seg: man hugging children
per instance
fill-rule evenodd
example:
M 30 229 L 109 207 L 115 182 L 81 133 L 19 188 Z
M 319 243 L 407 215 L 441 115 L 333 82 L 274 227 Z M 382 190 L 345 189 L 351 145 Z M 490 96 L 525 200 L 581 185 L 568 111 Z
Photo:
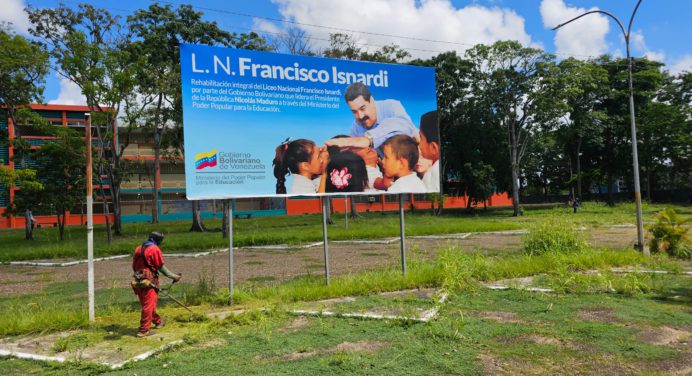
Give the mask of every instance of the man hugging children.
M 326 146 L 318 146 L 315 142 L 305 139 L 292 140 L 287 139 L 276 148 L 276 156 L 273 162 L 274 174 L 277 179 L 277 194 L 287 194 L 285 184 L 287 175 L 292 174 L 293 180 L 289 193 L 298 194 L 363 192 L 416 193 L 440 192 L 439 162 L 440 153 L 437 111 L 431 111 L 421 117 L 419 132 L 420 140 L 405 134 L 400 134 L 389 137 L 382 145 L 383 159 L 380 160 L 378 153 L 374 148 L 354 145 L 341 145 L 332 141 L 350 138 L 346 136 L 334 136 Z

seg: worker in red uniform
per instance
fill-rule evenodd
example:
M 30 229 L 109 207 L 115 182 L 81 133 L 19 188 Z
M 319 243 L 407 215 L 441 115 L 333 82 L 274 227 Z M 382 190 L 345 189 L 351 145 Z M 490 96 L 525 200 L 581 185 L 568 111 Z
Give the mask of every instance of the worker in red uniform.
M 161 250 L 159 247 L 165 236 L 159 232 L 152 232 L 149 236 L 148 240 L 136 249 L 133 256 L 132 268 L 134 273 L 134 279 L 132 282 L 132 288 L 139 299 L 142 307 L 140 325 L 137 335 L 137 337 L 146 337 L 155 333 L 150 329 L 152 322 L 157 329 L 165 325 L 165 318 L 158 315 L 156 311 L 158 294 L 158 286 L 159 282 L 158 278 L 159 272 L 177 283 L 182 278 L 181 274 L 176 274 L 171 271 L 164 265 L 164 261 Z

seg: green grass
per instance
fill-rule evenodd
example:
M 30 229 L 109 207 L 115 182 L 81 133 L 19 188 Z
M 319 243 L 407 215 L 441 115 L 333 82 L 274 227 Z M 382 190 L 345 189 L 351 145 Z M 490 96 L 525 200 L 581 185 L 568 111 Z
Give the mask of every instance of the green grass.
M 638 331 L 659 326 L 688 327 L 692 324 L 688 306 L 661 298 L 670 292 L 666 286 L 660 285 L 651 292 L 634 296 L 615 294 L 542 294 L 519 291 L 457 291 L 443 305 L 437 320 L 427 324 L 334 318 L 308 318 L 306 326 L 290 331 L 282 330 L 295 319 L 278 310 L 254 311 L 220 321 L 179 319 L 175 330 L 186 330 L 184 347 L 130 365 L 119 371 L 109 372 L 105 369 L 84 364 L 49 365 L 12 359 L 0 359 L 0 366 L 12 374 L 35 372 L 57 374 L 87 373 L 176 375 L 181 374 L 289 374 L 371 374 L 375 375 L 483 374 L 481 356 L 525 368 L 512 368 L 512 373 L 598 373 L 623 367 L 633 367 L 640 372 L 653 372 L 666 362 L 682 361 L 685 355 L 680 348 L 647 344 L 636 339 Z M 104 333 L 117 325 L 104 322 L 103 329 L 93 328 L 80 334 L 75 334 L 57 344 L 62 347 L 76 349 L 104 339 Z M 613 321 L 591 321 L 582 319 L 580 313 L 593 309 L 607 309 Z M 483 313 L 499 311 L 513 315 L 518 322 L 505 322 L 484 318 Z M 352 351 L 338 347 L 345 343 L 378 345 L 372 350 Z M 667 277 L 672 284 L 682 285 L 690 279 L 680 275 Z M 532 338 L 550 340 L 541 344 Z
M 611 267 L 637 267 L 663 269 L 675 273 L 692 264 L 659 255 L 647 258 L 632 250 L 586 249 L 529 255 L 517 252 L 491 255 L 451 247 L 441 250 L 433 261 L 412 252 L 406 277 L 395 267 L 332 277 L 330 286 L 325 286 L 322 276 L 304 276 L 280 283 L 265 275 L 239 284 L 233 297 L 234 308 L 247 308 L 248 312 L 218 322 L 202 316 L 205 311 L 227 309 L 228 289 L 220 289 L 206 276 L 193 283 L 176 285 L 174 294 L 197 313 L 190 315 L 164 297 L 160 301 L 163 313 L 172 318 L 166 332 L 180 334 L 186 343 L 180 348 L 128 366 L 114 374 L 412 374 L 477 374 L 499 372 L 488 365 L 503 364 L 503 370 L 521 374 L 606 373 L 653 372 L 683 361 L 685 355 L 680 347 L 651 345 L 636 338 L 639 331 L 657 327 L 692 328 L 690 277 L 685 275 L 619 274 L 608 272 Z M 137 345 L 134 335 L 140 308 L 130 289 L 114 287 L 96 290 L 97 324 L 88 324 L 84 282 L 48 283 L 44 289 L 24 295 L 0 296 L 0 337 L 73 330 L 78 331 L 52 345 L 52 351 L 80 349 L 108 344 L 117 348 L 123 344 Z M 306 326 L 291 330 L 284 330 L 295 318 L 286 314 L 286 309 L 327 298 L 357 296 L 355 303 L 335 305 L 336 310 L 361 310 L 375 306 L 410 312 L 432 303 L 411 297 L 383 298 L 375 293 L 432 286 L 450 293 L 437 320 L 423 325 L 407 321 L 382 321 L 328 318 L 308 318 Z M 478 213 L 478 217 L 454 214 L 439 219 L 416 214 L 406 222 L 419 231 L 429 231 L 427 220 L 440 220 L 436 224 L 504 222 L 528 228 L 554 217 L 561 209 L 541 209 L 527 212 L 524 218 L 501 218 L 504 212 Z M 109 370 L 84 363 L 54 365 L 0 357 L 0 367 L 9 374 L 45 373 L 50 374 L 104 373 Z M 538 275 L 533 284 L 556 289 L 556 293 L 536 293 L 516 290 L 492 291 L 480 287 L 483 282 Z M 591 225 L 623 223 L 617 210 L 586 206 L 584 216 L 569 216 L 571 224 Z M 292 229 L 273 218 L 263 222 L 240 221 L 249 230 L 255 225 L 286 232 Z M 355 223 L 368 228 L 373 222 L 398 224 L 398 218 L 373 214 Z M 319 217 L 282 218 L 295 225 L 304 221 L 297 234 Z M 372 350 L 352 351 L 344 343 L 376 344 Z M 504 321 L 487 318 L 487 312 L 501 312 L 513 319 Z M 599 309 L 601 320 L 584 319 L 583 313 Z M 585 275 L 578 272 L 597 269 L 602 275 Z M 151 229 L 140 227 L 140 235 Z M 330 234 L 337 231 L 338 226 L 331 227 Z M 341 227 L 343 237 L 349 233 Z
M 412 214 L 406 213 L 406 234 L 410 236 L 419 235 L 507 230 L 526 228 L 552 217 L 559 216 L 572 226 L 595 226 L 607 224 L 634 224 L 634 204 L 621 204 L 613 208 L 594 203 L 585 203 L 577 215 L 572 215 L 567 208 L 535 209 L 526 208 L 524 217 L 512 218 L 510 209 L 477 210 L 470 213 L 462 210 L 447 210 L 443 216 L 432 216 L 422 211 Z M 131 253 L 134 248 L 145 240 L 148 233 L 159 229 L 167 234 L 163 249 L 168 253 L 198 252 L 228 247 L 228 240 L 222 238 L 220 232 L 194 233 L 189 232 L 190 222 L 178 221 L 158 224 L 140 223 L 124 224 L 124 236 L 115 238 L 111 244 L 107 244 L 104 226 L 95 226 L 94 245 L 96 257 Z M 43 228 L 36 230 L 37 241 L 25 241 L 23 230 L 0 230 L 0 262 L 43 259 L 86 259 L 86 234 L 83 226 L 66 227 L 65 241 L 59 241 L 56 228 Z M 263 217 L 234 221 L 234 246 L 278 244 L 303 244 L 322 240 L 321 215 L 304 215 L 303 216 Z M 395 237 L 399 235 L 399 219 L 397 214 L 364 213 L 362 218 L 349 221 L 348 230 L 343 224 L 339 215 L 335 215 L 336 224 L 329 227 L 329 240 L 344 240 Z M 651 220 L 654 212 L 664 207 L 660 205 L 644 205 L 644 220 Z M 676 210 L 683 215 L 691 215 L 691 206 L 675 206 Z M 207 228 L 220 228 L 220 220 L 206 220 Z

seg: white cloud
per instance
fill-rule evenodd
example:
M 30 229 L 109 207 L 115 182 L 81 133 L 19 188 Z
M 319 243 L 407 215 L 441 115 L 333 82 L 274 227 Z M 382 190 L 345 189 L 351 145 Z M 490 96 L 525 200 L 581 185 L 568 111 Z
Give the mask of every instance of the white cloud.
M 476 44 L 483 43 L 489 44 L 499 40 L 517 40 L 525 45 L 539 46 L 525 30 L 525 20 L 511 9 L 496 7 L 486 7 L 474 4 L 457 8 L 448 0 L 353 0 L 349 1 L 335 0 L 272 0 L 279 5 L 279 10 L 284 18 L 303 24 L 322 25 L 345 30 L 328 29 L 297 24 L 314 39 L 317 48 L 325 47 L 327 42 L 318 39 L 328 39 L 329 33 L 341 32 L 354 35 L 357 40 L 375 46 L 363 46 L 371 50 L 378 49 L 377 45 L 396 44 L 407 50 L 415 57 L 429 57 L 444 51 L 456 50 L 462 52 Z M 418 40 L 399 38 L 392 36 L 403 36 L 419 38 Z M 368 34 L 369 33 L 387 34 L 387 36 Z M 431 40 L 452 42 L 456 43 L 435 42 Z
M 576 55 L 578 57 L 597 56 L 606 53 L 609 47 L 606 38 L 609 31 L 609 22 L 608 17 L 600 14 L 592 14 L 578 20 L 557 30 L 555 36 L 554 41 L 557 54 Z M 587 11 L 586 9 L 567 6 L 563 0 L 543 0 L 540 6 L 540 11 L 543 21 L 545 28 L 552 28 Z M 592 8 L 588 10 L 594 10 L 598 8 Z
M 75 84 L 67 78 L 62 77 L 60 80 L 60 91 L 57 98 L 47 102 L 50 104 L 73 105 L 86 105 L 86 98 L 82 94 L 81 89 Z
M 253 21 L 253 30 L 257 30 L 259 32 L 263 32 L 273 34 L 277 34 L 283 32 L 275 23 L 267 21 L 262 19 L 254 18 Z
M 644 54 L 642 55 L 650 60 L 661 62 L 665 61 L 665 53 L 662 51 L 653 51 L 649 49 L 647 45 L 642 31 L 638 30 L 636 31 L 632 31 L 630 38 L 631 47 L 633 50 L 632 56 L 637 56 L 636 52 Z
M 28 35 L 28 30 L 30 26 L 30 22 L 28 16 L 24 10 L 25 5 L 23 0 L 3 0 L 2 9 L 0 12 L 0 22 L 8 22 L 12 23 L 13 29 L 16 32 L 21 34 Z
M 676 75 L 685 71 L 692 72 L 692 55 L 686 54 L 671 64 L 669 70 L 670 74 Z
M 664 62 L 665 58 L 665 53 L 662 51 L 657 52 L 653 51 L 648 51 L 644 53 L 644 56 L 649 60 L 661 62 Z

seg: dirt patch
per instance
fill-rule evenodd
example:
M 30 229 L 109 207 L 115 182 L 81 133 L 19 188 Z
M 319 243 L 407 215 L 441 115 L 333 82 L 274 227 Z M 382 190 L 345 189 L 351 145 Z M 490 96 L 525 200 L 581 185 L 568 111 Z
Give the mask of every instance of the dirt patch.
M 692 333 L 688 330 L 681 330 L 672 328 L 665 326 L 660 327 L 656 327 L 644 329 L 635 336 L 636 340 L 654 345 L 674 345 L 688 342 Z
M 648 364 L 646 368 L 655 373 L 662 373 L 674 375 L 688 375 L 692 374 L 692 350 L 689 346 L 678 356 L 672 359 L 656 362 L 652 364 Z
M 289 353 L 279 357 L 275 357 L 263 358 L 259 356 L 255 357 L 255 361 L 270 362 L 279 360 L 282 361 L 293 361 L 311 357 L 332 354 L 337 352 L 356 353 L 374 353 L 383 348 L 388 346 L 388 342 L 378 341 L 359 341 L 357 342 L 343 342 L 331 348 L 308 351 L 300 351 Z
M 593 308 L 585 308 L 580 310 L 578 314 L 578 319 L 585 321 L 596 321 L 608 323 L 614 323 L 619 321 L 613 315 L 613 309 L 609 308 L 599 307 Z
M 234 249 L 234 277 L 237 282 L 252 281 L 274 284 L 300 276 L 323 274 L 323 250 L 320 246 L 306 249 L 272 250 Z M 330 243 L 330 272 L 334 276 L 387 267 L 398 268 L 400 263 L 400 245 L 396 242 L 389 244 L 354 244 Z M 65 267 L 39 267 L 0 265 L 0 295 L 25 294 L 42 289 L 55 281 L 86 281 L 85 265 L 76 265 Z M 516 234 L 500 236 L 492 234 L 474 234 L 465 239 L 407 239 L 407 245 L 419 258 L 434 259 L 441 248 L 458 247 L 462 252 L 485 251 L 514 252 L 520 250 L 522 234 Z M 184 271 L 185 276 L 183 282 L 196 283 L 200 275 L 213 279 L 217 287 L 227 286 L 228 280 L 228 253 L 223 252 L 196 258 L 166 258 L 166 264 L 174 271 Z M 95 262 L 96 289 L 117 286 L 128 287 L 131 277 L 131 260 L 127 258 Z M 636 237 L 636 229 L 626 228 L 598 228 L 589 231 L 591 245 L 619 248 L 629 245 Z M 276 280 L 268 280 L 266 276 L 272 276 Z
M 539 369 L 535 369 L 536 365 L 514 358 L 502 358 L 487 354 L 479 354 L 478 359 L 481 363 L 484 375 L 525 375 L 542 373 Z
M 389 345 L 385 342 L 379 341 L 360 341 L 356 342 L 345 342 L 341 343 L 335 347 L 335 351 L 341 351 L 350 353 L 359 352 L 373 353 Z
M 502 323 L 525 323 L 525 321 L 518 318 L 518 316 L 515 312 L 497 311 L 484 311 L 482 312 L 478 312 L 478 316 L 482 318 L 491 320 L 496 321 Z
M 286 333 L 296 331 L 308 326 L 310 322 L 310 320 L 306 317 L 302 316 L 295 319 L 285 327 L 279 330 L 282 333 Z
M 521 343 L 532 342 L 537 344 L 546 345 L 558 346 L 562 347 L 563 343 L 561 340 L 555 338 L 547 337 L 536 335 L 527 335 L 529 336 L 509 337 L 499 337 L 495 339 L 501 343 Z

